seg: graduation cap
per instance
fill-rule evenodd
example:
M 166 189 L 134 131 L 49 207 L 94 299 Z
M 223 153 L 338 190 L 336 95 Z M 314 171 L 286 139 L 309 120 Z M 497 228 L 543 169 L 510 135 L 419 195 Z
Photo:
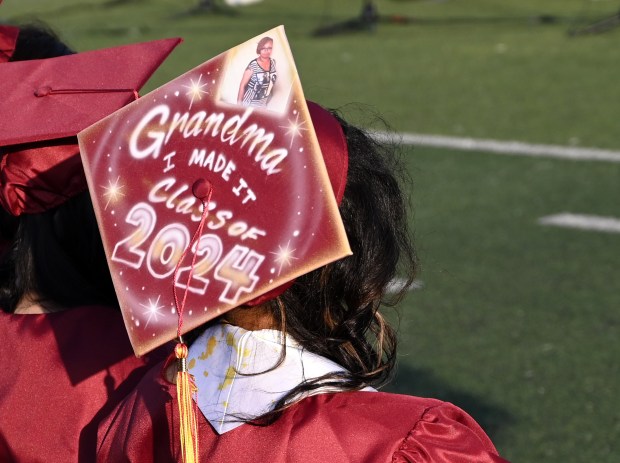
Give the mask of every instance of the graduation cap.
M 44 59 L 2 63 L 0 69 L 0 202 L 6 210 L 14 215 L 42 212 L 58 205 L 87 187 L 82 168 L 76 137 L 78 132 L 137 98 L 138 91 L 181 39 L 167 39 Z
M 78 136 L 86 176 L 117 296 L 133 348 L 139 356 L 238 306 L 260 302 L 276 296 L 296 278 L 351 253 L 336 202 L 344 192 L 348 160 L 344 135 L 336 118 L 318 105 L 306 103 L 283 28 L 279 27 L 211 59 L 84 130 Z M 262 36 L 272 37 L 276 79 L 270 74 L 268 82 L 276 82 L 265 106 L 255 107 L 237 103 L 240 84 L 249 62 L 256 58 L 256 44 Z
M 19 28 L 13 26 L 5 25 L 0 24 L 0 63 L 8 62 L 12 56 L 15 49 L 16 42 L 19 34 Z

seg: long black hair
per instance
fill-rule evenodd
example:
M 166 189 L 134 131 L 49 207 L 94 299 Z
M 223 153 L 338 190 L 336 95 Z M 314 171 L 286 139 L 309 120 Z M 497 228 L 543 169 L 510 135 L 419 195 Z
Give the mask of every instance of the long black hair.
M 0 307 L 7 312 L 14 312 L 22 297 L 36 295 L 36 300 L 45 306 L 47 310 L 62 309 L 84 305 L 99 304 L 114 306 L 118 305 L 108 268 L 91 201 L 88 192 L 82 192 L 54 209 L 35 214 L 24 214 L 12 220 L 9 227 L 15 227 L 11 240 L 0 261 Z
M 19 26 L 19 32 L 13 53 L 9 61 L 23 61 L 56 57 L 76 53 L 68 46 L 44 23 L 39 22 L 37 23 Z

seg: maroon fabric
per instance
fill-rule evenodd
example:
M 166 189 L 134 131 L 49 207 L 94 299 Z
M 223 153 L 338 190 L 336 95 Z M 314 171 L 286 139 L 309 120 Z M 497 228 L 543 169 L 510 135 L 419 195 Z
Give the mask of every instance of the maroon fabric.
M 348 148 L 345 135 L 339 122 L 331 113 L 316 103 L 307 100 L 307 105 L 316 134 L 334 195 L 339 206 L 343 198 L 348 171 Z M 248 306 L 256 306 L 268 301 L 276 298 L 289 288 L 294 283 L 294 279 L 244 304 Z
M 0 63 L 7 62 L 12 56 L 14 52 L 15 46 L 19 33 L 19 28 L 12 26 L 4 25 L 0 25 Z
M 332 188 L 338 204 L 342 201 L 346 184 L 349 157 L 346 139 L 342 127 L 336 118 L 328 111 L 312 101 L 307 101 L 307 105 L 309 110 L 313 125 L 315 129 Z
M 137 92 L 182 39 L 165 39 L 44 59 L 9 62 L 0 66 L 0 154 L 3 158 L 0 175 L 0 204 L 10 213 L 17 216 L 23 213 L 40 213 L 61 204 L 69 198 L 86 189 L 86 179 L 82 168 L 76 136 L 82 130 L 137 98 Z
M 75 195 L 87 189 L 87 183 L 79 152 L 79 148 L 76 137 L 72 137 L 48 142 L 24 145 L 14 145 L 4 150 L 4 155 L 0 160 L 0 203 L 5 210 L 14 216 L 18 216 L 24 213 L 38 213 L 56 207 Z
M 149 358 L 136 358 L 129 343 L 120 312 L 108 307 L 77 307 L 58 313 L 35 315 L 17 315 L 0 312 L 0 356 L 3 362 L 3 373 L 0 377 L 0 461 L 4 463 L 17 462 L 94 462 L 97 424 L 139 381 L 148 368 L 161 359 L 156 352 Z
M 258 427 L 245 424 L 219 437 L 199 411 L 199 447 L 200 461 L 211 463 L 248 462 L 361 463 L 403 462 L 428 463 L 501 463 L 507 461 L 499 457 L 491 441 L 471 417 L 453 405 L 436 400 L 394 394 L 365 392 L 343 392 L 309 397 L 289 408 L 278 421 L 266 427 Z M 141 383 L 102 424 L 99 431 L 99 446 L 97 462 L 180 462 L 178 415 L 176 403 L 176 389 L 161 378 L 161 367 L 156 367 L 147 374 Z
M 22 144 L 75 136 L 82 130 L 105 117 L 134 100 L 137 92 L 178 44 L 181 39 L 165 39 L 154 41 L 121 46 L 44 59 L 9 62 L 0 67 L 0 146 Z

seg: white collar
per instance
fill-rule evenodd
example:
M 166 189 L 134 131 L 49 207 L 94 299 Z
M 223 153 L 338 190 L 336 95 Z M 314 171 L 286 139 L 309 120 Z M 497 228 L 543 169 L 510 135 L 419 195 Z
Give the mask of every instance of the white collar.
M 197 405 L 216 431 L 221 435 L 243 424 L 243 420 L 255 418 L 271 410 L 273 404 L 301 382 L 336 372 L 346 372 L 344 368 L 328 359 L 304 350 L 298 343 L 288 335 L 284 341 L 282 332 L 273 330 L 248 331 L 236 326 L 220 323 L 209 328 L 190 346 L 188 358 L 188 370 L 194 377 L 198 389 L 197 398 Z M 272 368 L 278 363 L 284 343 L 286 347 L 286 354 L 282 363 L 278 367 Z M 334 392 L 334 389 L 322 388 L 311 393 Z M 248 373 L 260 373 L 251 376 Z

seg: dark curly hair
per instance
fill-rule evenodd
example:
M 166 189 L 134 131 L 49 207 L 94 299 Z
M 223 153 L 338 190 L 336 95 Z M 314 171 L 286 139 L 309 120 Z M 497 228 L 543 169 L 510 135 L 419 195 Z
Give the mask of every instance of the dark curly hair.
M 382 307 L 396 305 L 413 282 L 417 268 L 417 259 L 408 228 L 407 212 L 408 201 L 402 184 L 409 182 L 399 158 L 397 145 L 379 143 L 362 130 L 344 121 L 337 113 L 332 112 L 341 125 L 347 141 L 349 156 L 349 165 L 344 196 L 339 209 L 353 254 L 297 278 L 292 286 L 277 298 L 263 305 L 259 310 L 267 311 L 276 321 L 276 328 L 293 337 L 304 349 L 329 359 L 344 367 L 345 373 L 334 373 L 299 384 L 276 403 L 272 411 L 256 419 L 240 416 L 233 418 L 257 425 L 268 425 L 277 419 L 285 408 L 317 388 L 334 387 L 340 390 L 358 390 L 367 386 L 380 387 L 390 379 L 395 366 L 397 341 L 396 331 L 383 316 Z M 397 293 L 387 292 L 391 282 L 397 275 L 404 282 Z M 271 369 L 275 369 L 284 359 L 286 352 L 284 348 L 280 360 Z

